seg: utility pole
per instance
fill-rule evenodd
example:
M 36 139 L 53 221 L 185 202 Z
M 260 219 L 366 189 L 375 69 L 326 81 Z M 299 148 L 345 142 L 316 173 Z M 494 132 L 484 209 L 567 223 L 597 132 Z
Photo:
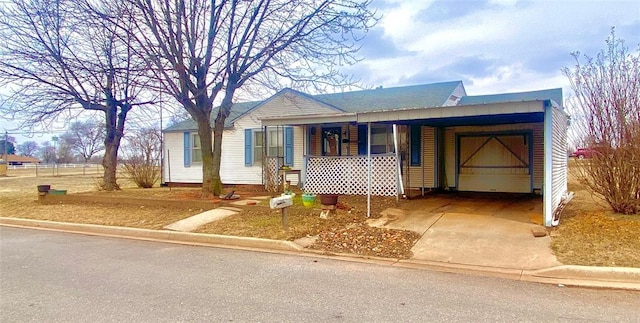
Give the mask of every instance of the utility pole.
M 160 154 L 160 184 L 161 186 L 164 182 L 164 149 L 163 132 L 162 134 L 163 126 L 163 106 L 162 97 L 162 93 L 160 90 L 160 100 L 159 104 L 160 108 L 160 149 L 161 149 Z
M 8 133 L 9 132 L 5 131 L 4 140 L 4 159 L 8 164 Z

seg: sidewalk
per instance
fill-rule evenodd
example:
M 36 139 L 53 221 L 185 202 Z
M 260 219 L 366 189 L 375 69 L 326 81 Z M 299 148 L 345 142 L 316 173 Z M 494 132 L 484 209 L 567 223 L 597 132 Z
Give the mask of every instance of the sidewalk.
M 320 257 L 409 268 L 507 278 L 515 280 L 546 283 L 568 286 L 575 286 L 640 290 L 640 268 L 598 267 L 561 265 L 538 269 L 508 268 L 483 264 L 464 264 L 447 261 L 423 259 L 419 256 L 406 260 L 369 257 L 347 254 L 327 255 L 323 252 L 306 249 L 294 242 L 277 240 L 180 232 L 164 230 L 154 230 L 82 224 L 43 221 L 15 218 L 0 217 L 0 225 L 14 227 L 51 230 L 83 234 L 164 242 L 240 249 L 276 253 L 295 254 L 312 257 Z

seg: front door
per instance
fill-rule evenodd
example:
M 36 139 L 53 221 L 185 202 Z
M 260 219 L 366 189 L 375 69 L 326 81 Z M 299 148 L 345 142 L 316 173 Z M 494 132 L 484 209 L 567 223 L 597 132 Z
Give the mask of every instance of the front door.
M 322 156 L 341 156 L 341 127 L 322 127 Z

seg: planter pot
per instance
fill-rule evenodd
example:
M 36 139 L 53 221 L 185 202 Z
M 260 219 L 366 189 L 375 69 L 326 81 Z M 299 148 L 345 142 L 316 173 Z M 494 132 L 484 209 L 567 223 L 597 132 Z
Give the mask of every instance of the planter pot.
M 58 190 L 52 189 L 54 190 L 49 190 L 48 194 L 49 193 L 51 195 L 65 195 L 67 194 L 67 190 Z
M 326 205 L 336 205 L 338 200 L 338 195 L 320 195 L 321 203 L 321 204 Z
M 51 187 L 51 185 L 39 185 L 37 186 L 38 192 L 46 192 L 50 191 Z
M 304 206 L 307 207 L 311 207 L 314 205 L 316 196 L 312 194 L 303 194 L 302 197 L 302 201 Z

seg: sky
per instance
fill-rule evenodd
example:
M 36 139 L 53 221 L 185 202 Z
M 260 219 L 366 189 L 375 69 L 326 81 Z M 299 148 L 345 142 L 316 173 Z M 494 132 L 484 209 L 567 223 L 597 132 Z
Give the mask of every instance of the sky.
M 611 27 L 615 26 L 617 36 L 625 40 L 632 52 L 636 52 L 640 43 L 640 1 L 569 1 L 565 0 L 525 1 L 512 0 L 462 1 L 440 0 L 433 1 L 373 0 L 371 4 L 381 18 L 378 24 L 370 30 L 362 45 L 362 61 L 346 69 L 366 87 L 389 87 L 462 80 L 468 95 L 474 95 L 537 90 L 553 88 L 563 88 L 565 97 L 570 96 L 569 81 L 561 72 L 562 67 L 573 67 L 574 61 L 570 54 L 576 51 L 594 56 L 605 47 L 605 39 L 609 36 Z M 20 134 L 14 134 L 18 143 L 28 140 L 45 141 L 54 134 L 45 134 L 35 138 L 28 138 Z M 16 124 L 0 118 L 0 131 L 11 130 Z
M 519 1 L 515 0 L 461 1 L 442 0 L 430 1 L 373 0 L 372 4 L 382 16 L 378 25 L 371 30 L 364 42 L 362 52 L 366 59 L 350 69 L 365 85 L 387 87 L 447 81 L 462 80 L 468 95 L 474 95 L 535 90 L 561 87 L 568 93 L 569 81 L 561 72 L 562 67 L 575 65 L 570 53 L 577 51 L 594 56 L 601 49 L 605 49 L 605 39 L 609 36 L 611 27 L 615 26 L 617 36 L 625 40 L 630 49 L 637 49 L 640 42 L 640 1 Z

